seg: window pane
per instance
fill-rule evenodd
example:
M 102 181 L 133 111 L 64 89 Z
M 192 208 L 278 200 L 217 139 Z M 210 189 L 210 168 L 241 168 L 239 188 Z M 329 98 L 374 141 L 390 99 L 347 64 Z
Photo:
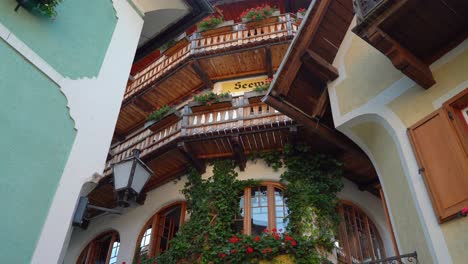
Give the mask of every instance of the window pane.
M 148 253 L 151 236 L 152 231 L 152 227 L 150 225 L 147 230 L 145 232 L 142 238 L 140 245 L 140 254 L 146 254 Z
M 245 216 L 244 207 L 244 193 L 243 190 L 240 194 L 239 199 L 239 210 L 235 217 L 234 221 L 234 225 L 233 228 L 236 233 L 243 233 L 244 231 L 244 214 Z
M 120 245 L 120 242 L 116 241 L 115 241 L 113 245 L 110 259 L 109 264 L 116 264 L 117 262 L 117 257 Z
M 251 223 L 252 228 L 251 232 L 254 236 L 262 233 L 265 228 L 268 228 L 268 205 L 267 186 L 260 186 L 262 187 L 252 188 L 251 193 L 251 216 L 252 214 Z
M 284 198 L 283 190 L 279 189 L 280 188 L 275 188 L 275 205 L 276 225 L 277 231 L 282 233 L 286 231 L 286 228 L 288 223 L 286 218 L 287 216 L 287 207 L 285 203 Z

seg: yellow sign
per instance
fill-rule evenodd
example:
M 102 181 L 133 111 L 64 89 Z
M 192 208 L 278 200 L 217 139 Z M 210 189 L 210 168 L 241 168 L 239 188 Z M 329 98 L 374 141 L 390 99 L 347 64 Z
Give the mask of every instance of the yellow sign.
M 246 92 L 255 89 L 255 87 L 260 86 L 266 84 L 267 76 L 263 76 L 261 77 L 252 78 L 246 79 L 241 79 L 230 81 L 223 82 L 219 83 L 221 87 L 220 86 L 221 93 L 229 93 Z

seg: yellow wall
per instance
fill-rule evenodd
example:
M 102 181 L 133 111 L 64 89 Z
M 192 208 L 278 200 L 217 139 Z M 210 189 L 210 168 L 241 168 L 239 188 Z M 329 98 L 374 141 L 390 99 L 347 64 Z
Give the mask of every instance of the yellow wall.
M 250 91 L 254 90 L 257 86 L 264 84 L 268 78 L 266 75 L 262 75 L 264 76 L 259 76 L 248 78 L 237 79 L 230 81 L 219 82 L 214 85 L 214 92 L 217 93 L 227 93 L 236 94 Z
M 350 45 L 344 56 L 345 79 L 335 86 L 337 99 L 341 116 L 360 107 L 405 76 L 396 69 L 386 57 L 349 31 L 346 37 L 351 40 Z M 417 220 L 417 215 L 413 215 L 414 218 L 408 217 L 414 210 L 406 201 L 410 201 L 408 185 L 404 180 L 404 175 L 395 149 L 395 144 L 388 136 L 384 128 L 372 123 L 366 123 L 351 128 L 365 143 L 377 158 L 377 162 L 381 167 L 382 179 L 387 189 L 389 200 L 396 221 L 397 231 L 400 235 L 400 241 L 404 248 L 410 249 L 412 245 L 419 246 L 417 241 L 406 241 L 408 237 L 423 238 L 421 227 Z M 448 98 L 447 95 L 455 93 L 455 89 L 468 80 L 468 48 L 444 64 L 432 70 L 437 84 L 426 90 L 416 84 L 387 105 L 400 119 L 407 128 L 435 110 L 434 103 L 442 98 Z M 454 263 L 465 263 L 468 258 L 468 218 L 449 221 L 440 225 L 446 241 L 449 251 Z M 418 249 L 418 255 L 424 253 Z M 334 62 L 337 67 L 343 66 Z
M 352 42 L 344 58 L 345 73 L 346 79 L 341 82 L 335 87 L 341 116 L 361 106 L 384 90 L 396 81 L 402 78 L 403 74 L 394 67 L 388 58 L 349 31 L 345 38 L 351 38 Z M 340 75 L 344 74 L 342 71 Z
M 395 142 L 385 128 L 378 124 L 373 122 L 365 122 L 350 128 L 353 132 L 368 148 L 378 165 L 376 169 L 380 172 L 379 178 L 383 186 L 385 186 L 385 194 L 393 219 L 394 230 L 398 237 L 399 245 L 401 254 L 410 253 L 416 250 L 420 263 L 433 263 L 431 255 L 423 233 L 423 229 L 416 210 L 411 193 L 399 157 Z
M 468 80 L 468 49 L 455 58 L 434 71 L 433 74 L 437 84 L 426 90 L 417 85 L 414 86 L 408 90 L 399 97 L 392 101 L 388 106 L 394 111 L 407 127 L 412 125 L 435 110 L 433 103 L 435 101 L 454 89 L 462 83 Z

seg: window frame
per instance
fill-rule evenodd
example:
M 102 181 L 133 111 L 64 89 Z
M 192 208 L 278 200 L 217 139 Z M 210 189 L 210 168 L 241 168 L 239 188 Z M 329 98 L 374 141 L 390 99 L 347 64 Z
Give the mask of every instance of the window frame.
M 263 186 L 267 187 L 267 196 L 268 206 L 267 204 L 268 212 L 268 229 L 271 230 L 277 226 L 276 221 L 276 208 L 274 192 L 275 188 L 281 189 L 284 193 L 285 187 L 286 186 L 280 183 L 270 181 L 261 182 L 258 186 L 252 188 Z M 250 221 L 252 214 L 251 199 L 251 195 L 252 187 L 248 187 L 244 189 L 244 206 L 243 233 L 247 235 L 252 235 L 252 230 L 251 221 Z M 284 200 L 284 194 L 283 197 Z
M 150 242 L 148 246 L 148 256 L 153 257 L 160 253 L 158 249 L 159 249 L 158 235 L 159 231 L 159 222 L 160 216 L 172 208 L 172 207 L 179 206 L 181 207 L 181 212 L 179 225 L 182 226 L 185 222 L 185 217 L 187 209 L 187 205 L 185 201 L 178 201 L 167 205 L 161 208 L 153 215 L 148 219 L 139 233 L 136 245 L 135 255 L 135 259 L 139 258 L 140 251 L 140 247 L 142 239 L 149 226 L 153 227 L 152 228 L 150 236 Z
M 86 245 L 82 250 L 76 261 L 77 264 L 82 264 L 84 259 L 84 264 L 94 264 L 96 260 L 97 255 L 100 249 L 100 245 L 98 245 L 98 241 L 106 236 L 111 235 L 111 238 L 109 246 L 107 250 L 106 259 L 105 264 L 109 264 L 112 252 L 114 242 L 120 242 L 120 240 L 118 232 L 114 230 L 110 231 L 106 231 L 96 236 L 90 241 Z M 118 251 L 117 254 L 118 257 Z
M 357 228 L 356 216 L 356 212 L 360 214 L 366 218 L 364 222 L 366 234 L 370 240 L 370 244 L 373 260 L 378 260 L 375 254 L 375 247 L 371 237 L 371 225 L 374 228 L 375 236 L 379 243 L 382 247 L 382 256 L 380 259 L 386 258 L 386 252 L 385 245 L 379 230 L 377 226 L 371 217 L 363 210 L 357 205 L 352 202 L 345 200 L 341 200 L 341 205 L 339 205 L 337 209 L 342 219 L 337 235 L 343 240 L 343 248 L 345 252 L 345 261 L 347 264 L 351 264 L 353 263 L 351 259 L 352 256 L 351 251 L 351 247 L 349 244 L 348 232 L 346 228 L 346 220 L 344 216 L 344 205 L 352 208 L 353 212 L 353 228 Z M 363 249 L 360 238 L 354 243 L 358 244 L 360 251 L 361 257 L 363 257 L 362 253 Z M 337 259 L 341 258 L 340 257 L 337 250 Z

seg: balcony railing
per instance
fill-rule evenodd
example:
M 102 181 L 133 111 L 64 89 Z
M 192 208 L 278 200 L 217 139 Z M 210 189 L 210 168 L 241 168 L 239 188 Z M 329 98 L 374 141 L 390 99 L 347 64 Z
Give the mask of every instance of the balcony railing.
M 277 22 L 258 26 L 254 28 L 246 28 L 246 23 L 241 23 L 234 25 L 231 32 L 215 35 L 203 37 L 200 33 L 197 32 L 187 37 L 190 40 L 188 44 L 182 47 L 176 52 L 170 56 L 161 56 L 146 68 L 136 74 L 132 83 L 128 85 L 125 93 L 124 100 L 153 82 L 161 76 L 172 70 L 186 60 L 189 56 L 202 55 L 214 52 L 224 51 L 247 46 L 257 43 L 272 41 L 277 41 L 290 38 L 297 32 L 297 25 L 294 23 L 295 19 L 295 14 L 284 14 L 279 16 Z
M 390 257 L 383 259 L 364 262 L 361 264 L 419 264 L 419 262 L 417 256 L 417 252 L 413 252 L 413 253 L 406 254 L 398 256 Z
M 189 107 L 185 105 L 181 111 L 183 112 L 182 119 L 175 123 L 168 126 L 154 134 L 150 129 L 145 129 L 125 140 L 112 146 L 110 152 L 111 158 L 107 161 L 105 174 L 108 175 L 110 172 L 109 168 L 112 163 L 118 162 L 132 155 L 132 149 L 136 148 L 140 149 L 142 158 L 156 150 L 178 139 L 184 138 L 201 140 L 229 133 L 238 133 L 244 131 L 255 131 L 261 128 L 275 128 L 289 125 L 293 122 L 292 119 L 284 115 L 267 105 L 262 103 L 253 105 L 245 104 L 244 96 L 234 97 L 232 107 L 205 112 L 191 113 Z M 249 145 L 256 146 L 260 142 L 245 142 Z M 270 140 L 283 140 L 273 138 Z

